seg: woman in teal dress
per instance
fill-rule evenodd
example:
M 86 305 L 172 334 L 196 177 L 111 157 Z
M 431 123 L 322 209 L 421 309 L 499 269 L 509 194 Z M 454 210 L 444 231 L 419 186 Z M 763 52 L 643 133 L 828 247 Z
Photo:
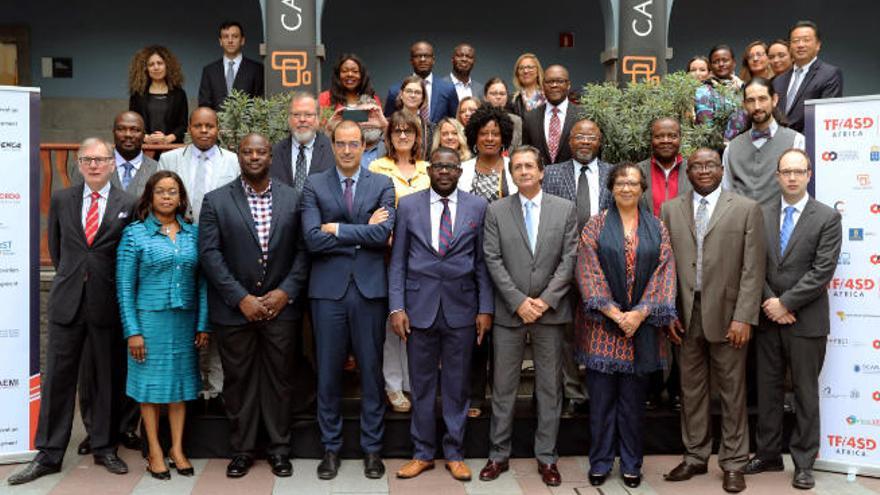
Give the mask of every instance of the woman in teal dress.
M 167 404 L 172 443 L 169 456 L 180 475 L 193 476 L 193 467 L 183 453 L 182 440 L 185 417 L 185 401 L 196 399 L 201 386 L 198 365 L 198 350 L 208 343 L 206 281 L 198 272 L 197 228 L 184 217 L 190 205 L 180 176 L 171 171 L 159 171 L 150 178 L 139 201 L 136 214 L 138 219 L 125 229 L 117 254 L 117 291 L 124 332 L 129 348 L 126 393 L 139 403 L 149 446 L 147 471 L 157 479 L 170 479 L 170 474 L 157 435 L 160 405 Z

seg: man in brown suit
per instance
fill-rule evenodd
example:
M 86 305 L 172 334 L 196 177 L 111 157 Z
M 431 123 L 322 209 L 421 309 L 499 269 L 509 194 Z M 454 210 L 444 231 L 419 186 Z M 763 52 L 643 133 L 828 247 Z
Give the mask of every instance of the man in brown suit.
M 719 449 L 719 464 L 724 472 L 723 489 L 729 492 L 739 492 L 745 489 L 743 469 L 748 459 L 749 442 L 746 403 L 745 369 L 747 344 L 752 326 L 758 323 L 766 263 L 763 215 L 757 202 L 720 189 L 723 168 L 718 153 L 708 148 L 700 148 L 688 158 L 687 173 L 694 193 L 681 195 L 662 206 L 661 217 L 669 231 L 678 272 L 678 320 L 669 330 L 670 340 L 681 345 L 680 368 L 682 387 L 682 438 L 686 450 L 683 461 L 664 477 L 668 481 L 685 481 L 697 474 L 705 474 L 711 452 L 710 375 L 717 386 L 722 404 L 722 439 Z

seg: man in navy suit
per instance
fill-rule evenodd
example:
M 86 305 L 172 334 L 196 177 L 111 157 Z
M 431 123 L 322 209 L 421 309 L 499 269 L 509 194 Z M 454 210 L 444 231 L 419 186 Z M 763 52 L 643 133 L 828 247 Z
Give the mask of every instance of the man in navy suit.
M 249 95 L 262 97 L 264 93 L 264 69 L 263 64 L 242 56 L 242 48 L 246 42 L 242 26 L 238 22 L 232 21 L 222 23 L 219 29 L 219 41 L 224 53 L 224 57 L 205 66 L 202 73 L 198 98 L 198 106 L 211 108 L 218 112 L 222 104 L 233 88 L 242 91 Z
M 458 104 L 458 97 L 454 85 L 449 81 L 439 78 L 434 78 L 432 72 L 435 60 L 434 51 L 432 45 L 425 41 L 420 41 L 413 44 L 410 49 L 410 60 L 414 73 L 424 80 L 427 92 L 428 105 L 427 109 L 429 122 L 436 123 L 444 117 L 456 118 Z M 396 103 L 400 88 L 400 82 L 390 88 L 386 98 L 384 112 L 387 118 L 396 110 Z
M 301 206 L 303 229 L 307 249 L 312 254 L 309 290 L 316 342 L 318 369 L 318 418 L 325 454 L 317 469 L 318 478 L 328 480 L 336 476 L 340 465 L 339 452 L 342 446 L 342 419 L 340 413 L 342 370 L 350 342 L 361 373 L 361 447 L 364 453 L 364 473 L 368 478 L 377 479 L 385 475 L 381 455 L 385 410 L 382 359 L 387 313 L 387 288 L 384 255 L 394 223 L 394 186 L 387 176 L 372 173 L 359 165 L 365 144 L 360 127 L 353 121 L 342 121 L 334 130 L 332 139 L 336 161 L 336 167 L 306 178 Z
M 446 428 L 443 445 L 447 468 L 459 481 L 470 481 L 470 470 L 464 462 L 463 441 L 469 403 L 469 370 L 475 330 L 478 344 L 491 326 L 494 309 L 492 282 L 483 258 L 483 221 L 488 203 L 481 198 L 457 189 L 461 168 L 458 152 L 442 146 L 432 153 L 428 171 L 432 187 L 400 199 L 389 273 L 389 303 L 392 330 L 407 342 L 413 401 L 411 433 L 415 446 L 414 458 L 397 472 L 398 478 L 411 478 L 434 466 L 436 433 L 435 400 L 439 372 L 444 424 Z
M 779 96 L 778 107 L 783 110 L 790 128 L 804 134 L 804 102 L 807 100 L 839 97 L 843 96 L 843 75 L 841 69 L 818 59 L 817 55 L 821 47 L 821 40 L 818 26 L 811 21 L 797 21 L 790 31 L 790 49 L 793 62 L 793 67 L 773 80 L 774 89 Z

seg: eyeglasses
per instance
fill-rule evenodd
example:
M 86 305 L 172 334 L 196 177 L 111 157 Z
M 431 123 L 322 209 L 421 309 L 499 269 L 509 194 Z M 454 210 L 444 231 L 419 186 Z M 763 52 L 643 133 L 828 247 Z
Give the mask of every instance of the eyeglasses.
M 636 188 L 641 188 L 641 183 L 637 181 L 614 181 L 613 185 L 615 189 Z
M 316 118 L 317 114 L 312 112 L 313 113 L 290 113 L 289 116 L 295 120 L 304 120 Z
M 688 169 L 699 173 L 706 172 L 714 172 L 716 169 L 721 168 L 721 164 L 711 163 L 706 164 L 689 164 Z
M 114 157 L 104 157 L 84 156 L 77 159 L 78 163 L 82 165 L 88 165 L 93 162 L 95 162 L 100 165 L 111 163 L 114 159 Z
M 455 163 L 431 163 L 430 166 L 433 169 L 437 171 L 452 171 L 460 169 L 460 165 Z
M 788 169 L 784 170 L 778 170 L 777 173 L 779 176 L 788 178 L 795 177 L 799 178 L 805 176 L 809 173 L 809 169 Z
M 337 141 L 333 143 L 335 149 L 340 151 L 344 151 L 348 149 L 357 150 L 361 148 L 362 144 L 360 141 Z
M 165 196 L 176 197 L 179 195 L 179 191 L 176 189 L 158 189 L 158 188 L 154 190 L 154 196 Z
M 569 79 L 547 79 L 543 81 L 545 82 L 544 83 L 549 86 L 563 86 L 569 83 Z
M 412 95 L 421 96 L 423 93 L 421 89 L 406 89 L 402 92 L 407 95 Z
M 537 69 L 537 67 L 533 65 L 521 65 L 517 70 L 521 72 L 532 71 L 538 70 Z
M 401 137 L 406 137 L 409 135 L 414 135 L 415 133 L 412 129 L 406 128 L 397 128 L 392 131 L 392 135 L 395 135 Z
M 577 134 L 572 137 L 576 143 L 597 143 L 600 141 L 600 137 L 596 135 Z
M 509 94 L 505 91 L 489 91 L 486 96 L 501 97 L 505 97 Z

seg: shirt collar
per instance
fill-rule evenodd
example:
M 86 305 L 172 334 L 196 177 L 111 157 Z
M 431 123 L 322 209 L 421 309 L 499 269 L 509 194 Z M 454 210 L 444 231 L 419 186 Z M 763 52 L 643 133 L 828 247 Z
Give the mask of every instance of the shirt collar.
M 444 197 L 438 194 L 433 188 L 429 188 L 429 202 L 432 204 L 440 202 Z M 450 194 L 450 195 L 446 197 L 450 202 L 448 203 L 457 204 L 458 195 L 457 193 L 457 189 Z
M 101 189 L 97 191 L 100 194 L 101 198 L 107 199 L 111 186 L 110 180 L 108 181 Z M 88 185 L 84 183 L 83 188 L 84 186 L 83 198 L 89 198 L 93 192 Z
M 423 79 L 424 83 L 427 85 L 431 85 L 433 80 L 433 72 Z M 414 73 L 413 73 L 413 75 L 418 75 Z
M 522 194 L 518 194 L 520 201 L 522 207 L 525 207 L 526 202 L 531 202 L 536 207 L 540 207 L 543 193 L 542 190 L 539 190 L 536 196 L 530 199 Z
M 708 201 L 709 205 L 713 205 L 717 203 L 721 193 L 722 188 L 721 188 L 720 183 L 717 188 L 706 196 L 702 196 L 695 191 L 693 191 L 693 199 L 694 203 L 699 204 L 701 198 L 704 198 Z
M 461 85 L 466 87 L 470 87 L 472 83 L 472 77 L 471 79 L 470 75 L 467 81 L 462 81 L 457 78 L 454 74 L 455 73 L 450 73 L 450 78 L 453 83 L 457 85 Z
M 271 195 L 272 187 L 272 180 L 270 177 L 267 188 L 261 192 L 257 192 L 242 176 L 240 179 L 246 194 L 259 197 L 265 197 Z
M 311 150 L 315 144 L 317 135 L 316 136 L 312 138 L 309 142 L 305 143 L 304 145 L 307 150 Z M 291 140 L 293 149 L 298 152 L 298 149 L 301 144 L 291 135 Z
M 668 170 L 673 170 L 680 166 L 683 162 L 683 155 L 679 153 L 676 156 L 673 166 Z M 651 159 L 651 163 L 652 167 L 656 167 L 661 170 L 665 170 L 653 154 L 652 153 Z
M 193 145 L 193 157 L 199 158 L 203 155 L 207 157 L 208 160 L 212 160 L 219 150 L 218 146 L 216 144 L 207 150 L 201 150 Z
M 598 157 L 594 157 L 593 160 L 586 164 L 583 164 L 573 157 L 572 162 L 575 170 L 575 174 L 579 174 L 581 166 L 586 165 L 588 168 L 588 172 L 592 172 L 598 170 Z
M 804 74 L 806 74 L 814 63 L 816 62 L 817 58 L 818 57 L 813 57 L 808 63 L 801 67 L 803 70 Z M 793 68 L 793 70 L 799 67 L 795 64 Z
M 350 178 L 353 179 L 354 184 L 357 184 L 358 182 L 361 170 L 360 166 L 356 171 Z M 340 183 L 344 184 L 345 178 L 349 178 L 342 174 L 342 173 L 337 166 L 336 170 Z
M 557 105 L 553 105 L 549 102 L 547 102 L 545 114 L 548 115 L 552 115 L 552 110 L 554 107 L 559 109 L 560 114 L 564 115 L 566 114 L 569 101 L 567 97 Z
M 224 69 L 226 66 L 227 68 L 230 61 L 233 62 L 235 67 L 238 67 L 241 62 L 243 57 L 242 53 L 239 53 L 235 58 L 231 59 L 227 58 L 224 54 Z
M 117 167 L 121 167 L 124 163 L 128 162 L 134 166 L 135 170 L 138 170 L 142 163 L 144 155 L 142 151 L 139 152 L 137 156 L 130 160 L 126 160 L 118 151 L 114 149 L 114 154 Z
M 795 204 L 791 204 L 787 203 L 784 197 L 781 198 L 781 210 L 783 213 L 787 206 L 793 206 L 798 213 L 802 213 L 809 199 L 809 194 L 805 193 L 803 197 Z

